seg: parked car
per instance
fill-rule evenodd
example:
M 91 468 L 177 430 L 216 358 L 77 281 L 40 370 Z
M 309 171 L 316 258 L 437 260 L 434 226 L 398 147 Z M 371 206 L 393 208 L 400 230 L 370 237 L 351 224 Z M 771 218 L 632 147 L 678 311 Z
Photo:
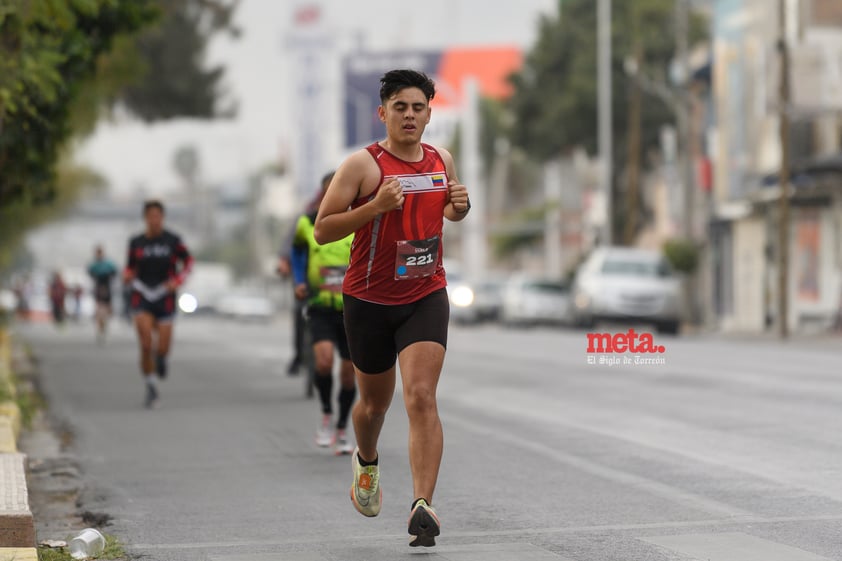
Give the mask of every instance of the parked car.
M 516 275 L 507 282 L 502 292 L 502 304 L 500 312 L 500 321 L 507 326 L 547 324 L 561 325 L 570 322 L 570 294 L 568 284 L 561 280 L 524 275 Z
M 454 278 L 449 274 L 448 292 L 450 300 L 450 316 L 454 322 L 466 324 L 497 320 L 499 316 L 504 282 L 502 278 L 491 277 L 475 282 L 469 282 Z
M 269 322 L 273 319 L 275 312 L 275 307 L 272 301 L 267 297 L 260 294 L 236 291 L 219 298 L 216 304 L 216 311 L 222 316 L 245 321 Z
M 572 287 L 574 320 L 577 325 L 589 327 L 601 321 L 632 323 L 652 323 L 658 332 L 675 334 L 679 331 L 681 320 L 680 284 L 663 255 L 656 251 L 612 246 L 598 248 L 593 251 L 577 271 Z

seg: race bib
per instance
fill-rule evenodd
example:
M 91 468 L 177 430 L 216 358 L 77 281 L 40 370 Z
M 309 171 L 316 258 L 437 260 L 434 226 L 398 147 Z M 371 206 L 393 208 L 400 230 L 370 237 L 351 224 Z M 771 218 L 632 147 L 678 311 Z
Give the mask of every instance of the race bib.
M 395 268 L 395 280 L 401 280 L 428 277 L 435 273 L 438 261 L 439 237 L 435 236 L 424 240 L 406 240 L 398 241 Z
M 338 293 L 342 292 L 342 286 L 347 267 L 348 266 L 325 266 L 320 268 L 320 275 L 323 279 L 322 282 L 321 289 L 331 292 Z

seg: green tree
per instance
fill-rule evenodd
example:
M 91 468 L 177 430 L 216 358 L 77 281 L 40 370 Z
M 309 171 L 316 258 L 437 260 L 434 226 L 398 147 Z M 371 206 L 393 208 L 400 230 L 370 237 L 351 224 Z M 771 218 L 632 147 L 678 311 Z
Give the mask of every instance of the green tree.
M 83 84 L 94 76 L 99 55 L 109 50 L 116 36 L 137 30 L 156 16 L 150 0 L 127 1 L 107 0 L 6 0 L 0 9 L 0 130 L 0 209 L 12 201 L 42 205 L 54 199 L 55 166 L 62 146 L 71 133 L 70 109 Z
M 84 188 L 103 185 L 96 173 L 73 165 L 69 140 L 92 131 L 102 112 L 119 104 L 147 121 L 182 116 L 209 118 L 232 113 L 230 107 L 221 109 L 223 69 L 204 70 L 205 45 L 218 31 L 238 35 L 230 20 L 239 0 L 0 0 L 0 270 L 12 259 L 13 249 L 28 228 L 46 220 L 70 205 Z
M 227 98 L 223 82 L 224 69 L 221 65 L 206 69 L 205 60 L 207 43 L 219 33 L 226 33 L 236 38 L 240 32 L 231 19 L 240 0 L 158 0 L 164 15 L 157 25 L 143 33 L 134 44 L 143 66 L 145 78 L 131 85 L 122 92 L 119 98 L 131 111 L 147 122 L 178 117 L 213 118 L 233 115 L 236 109 L 235 103 Z
M 509 104 L 514 116 L 510 136 L 513 144 L 540 162 L 555 159 L 575 147 L 584 147 L 591 155 L 597 152 L 597 72 L 596 17 L 597 3 L 593 0 L 559 0 L 559 17 L 543 17 L 540 22 L 537 42 L 527 55 L 524 66 L 511 80 L 516 90 Z M 652 80 L 667 84 L 669 67 L 675 55 L 675 0 L 635 0 L 612 3 L 612 93 L 615 184 L 628 167 L 631 158 L 640 158 L 644 167 L 649 163 L 642 156 L 658 148 L 661 126 L 675 121 L 675 114 L 661 98 L 644 93 L 641 108 L 640 138 L 631 152 L 628 147 L 628 130 L 632 122 L 629 107 L 629 92 L 634 90 L 631 77 L 625 71 L 627 59 L 641 57 L 640 71 Z M 692 45 L 707 36 L 707 22 L 695 13 L 691 20 L 689 39 Z M 612 205 L 621 211 L 623 205 Z

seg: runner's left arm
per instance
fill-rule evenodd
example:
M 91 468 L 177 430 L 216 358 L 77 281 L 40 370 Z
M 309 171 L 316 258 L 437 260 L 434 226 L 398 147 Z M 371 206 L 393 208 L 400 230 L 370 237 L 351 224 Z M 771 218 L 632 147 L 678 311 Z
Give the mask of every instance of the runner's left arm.
M 448 181 L 448 202 L 444 209 L 444 217 L 451 221 L 455 222 L 463 220 L 468 214 L 470 205 L 467 188 L 459 182 L 453 157 L 447 150 L 441 148 L 437 148 L 445 164 Z
M 183 284 L 186 280 L 191 271 L 194 260 L 192 256 L 189 252 L 186 246 L 180 238 L 178 238 L 175 247 L 175 255 L 177 260 L 181 262 L 181 267 L 177 271 L 174 278 L 175 285 L 170 288 L 174 289 Z

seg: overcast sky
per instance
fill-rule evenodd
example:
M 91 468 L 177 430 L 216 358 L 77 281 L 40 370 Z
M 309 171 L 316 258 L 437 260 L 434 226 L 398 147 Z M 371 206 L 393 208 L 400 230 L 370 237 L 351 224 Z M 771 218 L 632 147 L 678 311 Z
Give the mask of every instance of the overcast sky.
M 171 166 L 173 152 L 180 146 L 193 143 L 199 149 L 204 180 L 216 182 L 247 175 L 287 151 L 294 138 L 289 90 L 296 78 L 290 71 L 291 63 L 285 45 L 290 36 L 294 12 L 305 4 L 273 0 L 243 0 L 235 18 L 244 33 L 238 41 L 220 40 L 211 46 L 211 60 L 225 63 L 227 70 L 226 84 L 240 105 L 237 118 L 228 122 L 205 123 L 182 120 L 149 126 L 124 119 L 119 122 L 102 124 L 94 136 L 83 144 L 79 153 L 81 159 L 104 174 L 116 192 L 124 192 L 143 185 L 150 194 L 166 193 L 178 183 Z M 380 0 L 324 0 L 312 3 L 320 6 L 320 24 L 334 40 L 333 56 L 337 59 L 352 46 L 362 44 L 370 50 L 407 49 L 438 49 L 454 46 L 518 45 L 526 51 L 534 41 L 540 14 L 555 14 L 557 0 L 519 0 L 515 2 L 489 2 L 485 0 L 430 0 L 420 3 Z M 326 82 L 339 95 L 340 76 L 332 76 Z M 342 125 L 337 110 L 329 113 L 336 120 L 335 135 Z

